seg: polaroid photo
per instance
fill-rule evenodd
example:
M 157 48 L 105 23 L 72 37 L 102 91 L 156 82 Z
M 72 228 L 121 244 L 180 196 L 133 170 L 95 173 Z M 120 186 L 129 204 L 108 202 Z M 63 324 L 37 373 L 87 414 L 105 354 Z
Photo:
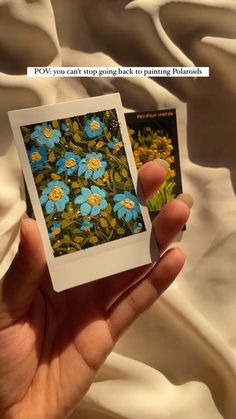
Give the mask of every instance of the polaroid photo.
M 33 209 L 42 237 L 49 269 L 54 289 L 60 291 L 91 281 L 156 261 L 158 257 L 158 251 L 153 237 L 151 224 L 147 208 L 140 193 L 138 186 L 137 172 L 122 107 L 120 95 L 116 93 L 97 97 L 9 112 L 9 117 Z
M 148 207 L 151 219 L 153 219 L 167 202 L 174 198 L 182 192 L 182 187 L 179 152 L 177 126 L 176 109 L 166 109 L 164 110 L 126 113 L 125 116 L 132 148 L 137 169 L 147 162 L 156 159 L 163 159 L 167 161 L 170 167 L 168 174 L 164 183 L 148 202 Z

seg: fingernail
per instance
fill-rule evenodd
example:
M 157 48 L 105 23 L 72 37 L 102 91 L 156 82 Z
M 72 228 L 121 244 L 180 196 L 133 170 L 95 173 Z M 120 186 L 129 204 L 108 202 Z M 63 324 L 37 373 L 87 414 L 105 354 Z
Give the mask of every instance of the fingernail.
M 156 162 L 164 168 L 167 173 L 168 171 L 170 166 L 169 165 L 167 161 L 163 159 L 155 159 L 154 161 Z
M 182 201 L 191 209 L 194 203 L 194 201 L 191 195 L 186 193 L 182 193 L 180 194 L 175 198 Z

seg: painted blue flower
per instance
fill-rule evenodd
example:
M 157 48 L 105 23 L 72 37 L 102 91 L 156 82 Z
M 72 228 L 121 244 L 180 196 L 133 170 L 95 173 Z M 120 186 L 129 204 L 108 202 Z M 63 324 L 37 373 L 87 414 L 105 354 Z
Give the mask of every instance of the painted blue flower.
M 68 126 L 64 123 L 61 123 L 61 129 L 66 132 L 69 131 L 69 130 Z
M 74 202 L 76 203 L 74 204 L 80 204 L 80 212 L 82 216 L 88 215 L 95 216 L 97 215 L 108 206 L 107 202 L 105 198 L 106 196 L 106 191 L 96 186 L 91 186 L 91 189 L 87 188 L 82 188 L 81 190 L 81 194 L 76 197 Z
M 120 142 L 117 138 L 113 137 L 112 141 L 108 142 L 108 146 L 110 149 L 114 149 L 115 151 L 119 151 L 123 146 L 123 144 L 121 140 Z
M 56 163 L 57 168 L 58 166 L 58 171 L 57 171 L 59 174 L 65 172 L 69 175 L 70 175 L 75 172 L 78 168 L 79 160 L 80 162 L 80 157 L 72 152 L 65 152 L 64 157 L 59 159 Z
M 143 227 L 142 223 L 135 223 L 134 228 L 133 226 L 132 232 L 133 234 L 137 234 L 141 232 L 143 228 Z
M 132 220 L 132 219 L 136 220 L 141 211 L 140 212 L 140 208 L 137 197 L 127 191 L 126 191 L 122 194 L 116 194 L 113 199 L 116 202 L 114 206 L 114 211 L 118 213 L 118 218 L 120 219 L 125 216 L 125 221 L 128 222 Z
M 45 205 L 46 213 L 48 214 L 52 214 L 56 209 L 59 213 L 60 212 L 64 211 L 65 207 L 65 205 L 69 202 L 69 198 L 68 196 L 70 191 L 69 188 L 64 182 L 55 180 L 57 181 L 52 181 L 48 183 L 47 187 L 42 191 L 42 196 L 41 194 L 40 201 L 41 205 Z
M 41 170 L 44 168 L 44 165 L 47 160 L 47 152 L 45 148 L 43 147 L 38 147 L 32 146 L 30 150 L 27 151 L 28 156 L 32 169 L 36 169 Z
M 53 129 L 50 124 L 44 123 L 41 124 L 36 126 L 34 129 L 33 133 L 31 134 L 31 138 L 32 140 L 36 140 L 40 145 L 45 145 L 52 149 L 52 147 L 53 149 L 55 144 L 59 143 L 61 135 L 60 131 L 56 129 Z
M 103 122 L 101 121 L 99 117 L 96 117 L 94 115 L 91 119 L 87 119 L 84 130 L 88 136 L 89 138 L 93 138 L 102 134 L 103 130 L 103 129 L 105 126 Z
M 85 174 L 85 179 L 89 179 L 91 178 L 95 180 L 102 177 L 104 173 L 107 166 L 107 162 L 103 161 L 103 157 L 102 153 L 98 153 L 94 152 L 93 153 L 87 154 L 85 158 L 81 159 L 79 163 L 78 175 L 81 176 L 79 175 Z
M 81 230 L 87 232 L 89 232 L 93 226 L 94 226 L 92 222 L 88 221 L 84 221 L 81 226 L 80 229 Z
M 61 229 L 61 228 L 60 224 L 56 223 L 55 223 L 50 227 L 50 231 L 49 236 L 51 238 L 55 238 L 59 233 L 60 235 Z

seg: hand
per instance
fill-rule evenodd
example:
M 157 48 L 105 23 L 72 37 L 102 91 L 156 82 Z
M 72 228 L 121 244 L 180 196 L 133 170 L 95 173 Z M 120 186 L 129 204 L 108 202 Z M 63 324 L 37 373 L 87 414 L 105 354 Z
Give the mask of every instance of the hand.
M 19 251 L 12 265 L 0 285 L 0 418 L 31 419 L 33 414 L 34 419 L 48 419 L 65 418 L 87 391 L 94 380 L 96 373 L 112 350 L 116 341 L 124 331 L 142 312 L 148 308 L 173 281 L 183 266 L 185 257 L 179 248 L 164 251 L 171 241 L 186 222 L 189 215 L 189 207 L 180 200 L 173 200 L 167 204 L 153 222 L 153 226 L 158 246 L 162 255 L 159 261 L 151 269 L 151 265 L 135 269 L 59 293 L 53 291 L 47 269 L 40 235 L 35 221 L 29 218 L 22 221 L 21 243 Z M 149 198 L 165 178 L 165 169 L 155 162 L 149 162 L 140 169 L 139 176 L 145 198 Z

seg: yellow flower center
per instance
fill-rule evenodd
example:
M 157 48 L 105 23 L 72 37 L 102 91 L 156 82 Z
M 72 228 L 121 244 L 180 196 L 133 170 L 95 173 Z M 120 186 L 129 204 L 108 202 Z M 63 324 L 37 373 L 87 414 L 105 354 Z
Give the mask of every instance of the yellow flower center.
M 90 129 L 93 131 L 95 131 L 99 129 L 100 127 L 100 123 L 94 120 L 93 120 L 90 125 Z
M 42 158 L 42 157 L 39 152 L 35 151 L 31 153 L 31 159 L 32 161 L 36 161 L 36 162 L 41 160 Z
M 43 134 L 46 138 L 50 138 L 52 135 L 52 129 L 48 128 L 44 128 L 43 130 Z
M 115 144 L 114 147 L 115 150 L 118 151 L 122 148 L 123 145 L 122 142 L 119 142 Z
M 61 231 L 61 229 L 59 228 L 57 228 L 54 230 L 53 231 L 51 234 L 54 236 L 58 235 Z
M 54 201 L 58 201 L 59 200 L 64 196 L 64 191 L 59 187 L 57 186 L 55 187 L 50 191 L 49 196 L 48 194 L 50 200 Z
M 65 167 L 67 168 L 71 168 L 76 166 L 76 160 L 73 158 L 67 158 L 69 159 L 65 160 Z
M 101 162 L 98 158 L 94 157 L 90 158 L 87 162 L 87 165 L 88 169 L 95 171 L 96 170 L 100 168 L 101 166 Z
M 129 209 L 133 209 L 135 206 L 135 204 L 131 199 L 127 198 L 125 200 L 121 201 L 121 205 L 126 208 Z
M 86 232 L 90 232 L 90 226 L 85 226 L 84 231 Z
M 87 203 L 92 206 L 95 206 L 100 204 L 102 200 L 102 197 L 100 195 L 96 194 L 92 194 L 90 195 L 89 195 L 87 199 Z

